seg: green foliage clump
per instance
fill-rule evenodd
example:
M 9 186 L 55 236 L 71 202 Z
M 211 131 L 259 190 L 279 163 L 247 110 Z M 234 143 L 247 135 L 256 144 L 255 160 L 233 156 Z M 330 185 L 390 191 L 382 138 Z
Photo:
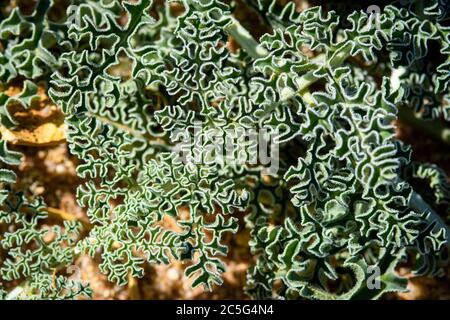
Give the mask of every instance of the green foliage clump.
M 0 271 L 2 281 L 9 282 L 26 279 L 27 280 L 8 294 L 3 293 L 6 299 L 72 299 L 79 296 L 90 297 L 91 291 L 88 286 L 77 279 L 73 279 L 63 274 L 58 274 L 64 267 L 72 264 L 75 256 L 75 244 L 77 243 L 81 226 L 79 222 L 69 221 L 64 222 L 64 229 L 59 226 L 47 227 L 41 226 L 40 222 L 46 219 L 45 204 L 40 198 L 30 202 L 22 193 L 12 193 L 4 200 L 0 216 L 0 223 L 9 226 L 3 234 L 0 243 L 2 251 L 7 252 L 8 257 L 3 261 Z M 70 273 L 71 269 L 65 271 Z

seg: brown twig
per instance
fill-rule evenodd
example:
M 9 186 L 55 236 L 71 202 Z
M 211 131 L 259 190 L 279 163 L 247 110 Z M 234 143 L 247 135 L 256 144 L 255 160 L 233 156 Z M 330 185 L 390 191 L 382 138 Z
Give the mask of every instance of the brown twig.
M 50 207 L 46 207 L 44 210 L 48 213 L 48 217 L 51 218 L 58 220 L 65 221 L 79 221 L 87 231 L 91 229 L 91 225 L 87 222 L 80 219 L 71 214 L 59 209 Z

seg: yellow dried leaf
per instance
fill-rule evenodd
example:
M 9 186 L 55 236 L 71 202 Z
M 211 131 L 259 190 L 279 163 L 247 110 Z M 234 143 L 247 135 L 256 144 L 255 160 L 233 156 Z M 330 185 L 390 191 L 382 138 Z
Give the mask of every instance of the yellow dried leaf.
M 53 145 L 58 144 L 65 141 L 65 125 L 63 124 L 57 125 L 53 123 L 45 123 L 32 129 L 28 129 L 10 130 L 0 126 L 0 131 L 2 135 L 2 139 L 16 145 L 35 146 L 49 145 Z

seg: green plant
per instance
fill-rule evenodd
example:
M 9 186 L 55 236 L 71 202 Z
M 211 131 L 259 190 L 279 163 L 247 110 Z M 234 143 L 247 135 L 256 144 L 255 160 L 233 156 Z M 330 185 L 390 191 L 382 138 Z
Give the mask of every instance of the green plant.
M 84 181 L 77 193 L 80 206 L 86 208 L 91 225 L 88 235 L 79 238 L 75 224 L 65 223 L 63 228 L 55 227 L 56 238 L 49 243 L 36 221 L 44 218 L 41 199 L 30 200 L 6 186 L 14 184 L 15 175 L 10 166 L 20 164 L 20 154 L 2 141 L 2 212 L 0 216 L 4 254 L 1 267 L 2 281 L 21 279 L 31 288 L 24 297 L 65 298 L 91 294 L 84 284 L 65 277 L 62 269 L 72 264 L 75 255 L 88 254 L 101 256 L 100 270 L 120 286 L 126 284 L 130 276 L 143 277 L 145 263 L 170 263 L 172 259 L 191 261 L 185 272 L 194 286 L 203 285 L 207 290 L 222 282 L 221 274 L 226 268 L 220 258 L 229 250 L 223 243 L 223 234 L 238 231 L 237 211 L 247 211 L 246 224 L 251 231 L 250 248 L 257 261 L 249 271 L 246 290 L 254 298 L 298 298 L 333 299 L 378 298 L 385 292 L 406 290 L 406 280 L 394 271 L 398 264 L 413 256 L 416 274 L 435 274 L 445 259 L 449 234 L 444 218 L 435 211 L 441 204 L 448 210 L 450 189 L 444 172 L 432 165 L 411 162 L 411 148 L 395 138 L 396 106 L 412 104 L 436 118 L 442 114 L 448 119 L 449 29 L 439 23 L 448 17 L 443 3 L 435 1 L 418 16 L 411 7 L 387 6 L 374 24 L 370 15 L 356 11 L 346 18 L 351 27 L 345 27 L 336 12 L 324 12 L 319 5 L 297 13 L 292 3 L 283 8 L 274 1 L 249 1 L 244 5 L 260 16 L 270 31 L 257 42 L 232 14 L 236 4 L 212 0 L 187 0 L 178 2 L 74 0 L 61 17 L 52 13 L 62 5 L 56 1 L 40 0 L 30 16 L 16 9 L 0 11 L 0 86 L 4 91 L 16 81 L 23 84 L 22 94 L 12 97 L 0 92 L 1 125 L 10 129 L 18 125 L 13 108 L 28 109 L 37 98 L 38 86 L 44 86 L 53 102 L 63 110 L 67 127 L 66 137 L 71 152 L 81 160 L 76 172 Z M 258 142 L 248 140 L 239 132 L 265 132 L 274 146 L 271 155 L 279 162 L 276 168 L 266 161 L 247 161 L 258 155 Z M 428 40 L 438 41 L 447 59 L 434 70 L 418 68 L 427 55 Z M 427 106 L 427 96 L 410 89 L 418 78 L 423 89 L 433 88 L 433 107 Z M 366 284 L 374 266 L 380 271 L 380 286 L 371 289 Z M 60 273 L 52 290 L 46 291 L 54 269 Z M 234 161 L 225 161 L 219 156 L 225 144 Z M 36 251 L 18 250 L 32 241 L 39 245 Z M 164 227 L 164 219 L 176 220 L 176 229 Z M 6 231 L 11 224 L 21 225 L 12 232 Z M 409 71 L 396 77 L 401 66 Z M 23 205 L 33 210 L 21 214 Z M 47 264 L 43 254 L 55 260 Z M 232 49 L 230 38 L 240 46 Z

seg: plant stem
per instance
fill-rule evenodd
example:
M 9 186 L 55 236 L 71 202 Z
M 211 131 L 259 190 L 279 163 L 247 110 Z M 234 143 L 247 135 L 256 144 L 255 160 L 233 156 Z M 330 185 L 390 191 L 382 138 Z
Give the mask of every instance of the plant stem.
M 20 285 L 15 288 L 7 295 L 5 300 L 17 300 L 20 295 L 21 295 L 24 290 L 24 288 Z
M 224 28 L 224 31 L 231 35 L 248 54 L 255 59 L 266 57 L 270 53 L 260 45 L 240 23 L 240 22 L 233 17 L 229 17 L 233 22 Z M 299 94 L 303 97 L 302 93 L 307 92 L 307 89 L 313 84 L 321 78 L 316 76 L 316 70 L 311 70 L 295 80 L 297 86 L 297 90 L 285 95 L 279 103 L 275 104 L 271 110 L 280 104 L 291 99 L 296 95 Z M 344 51 L 336 55 L 329 68 L 336 68 L 341 66 L 346 59 L 350 56 L 349 51 L 350 50 Z M 326 54 L 320 54 L 309 61 L 320 66 L 326 66 Z M 307 98 L 311 101 L 311 94 Z
M 266 57 L 269 54 L 251 35 L 234 17 L 231 17 L 232 23 L 225 27 L 224 31 L 231 35 L 248 54 L 255 59 Z

